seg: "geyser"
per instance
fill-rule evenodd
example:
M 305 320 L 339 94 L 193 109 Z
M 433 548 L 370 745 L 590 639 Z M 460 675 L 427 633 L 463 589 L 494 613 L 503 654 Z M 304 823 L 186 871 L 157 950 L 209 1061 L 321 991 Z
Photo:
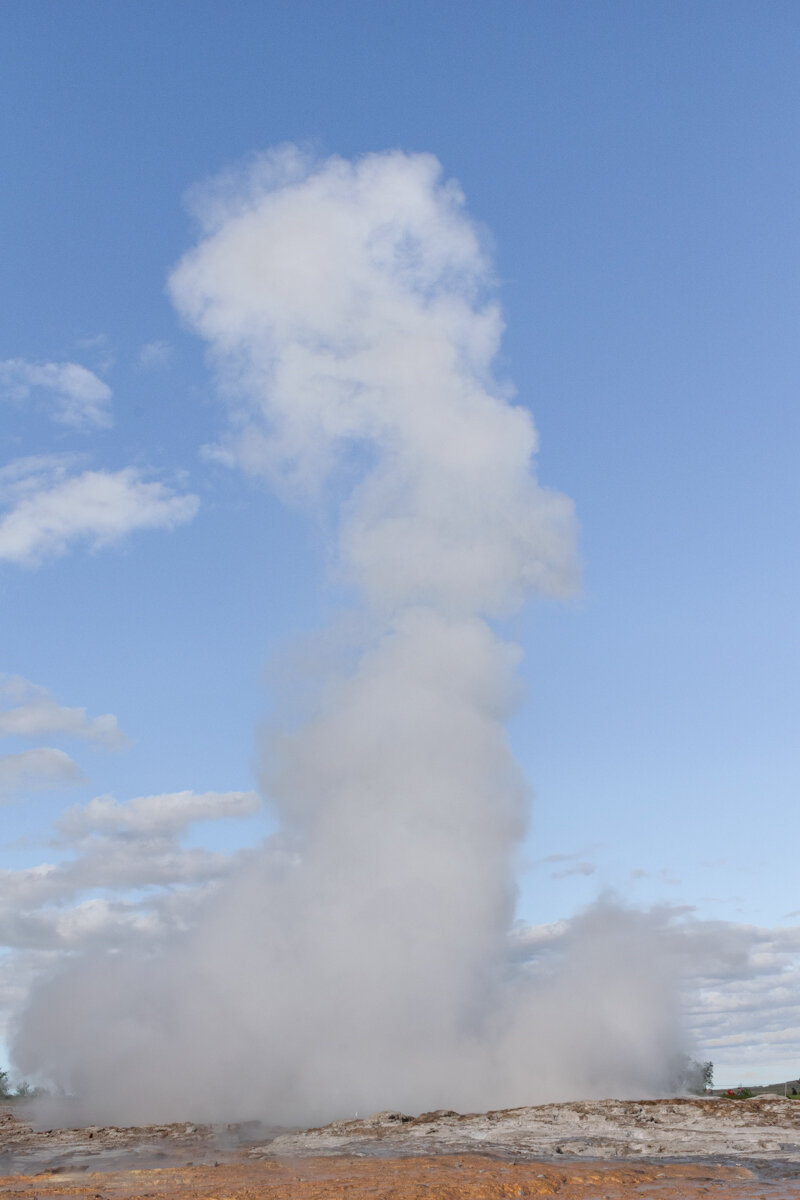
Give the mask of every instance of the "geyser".
M 264 737 L 263 797 L 277 815 L 280 830 L 232 877 L 196 905 L 192 922 L 137 952 L 83 954 L 36 987 L 13 1040 L 17 1067 L 78 1097 L 85 1117 L 100 1121 L 262 1118 L 289 1124 L 384 1108 L 484 1108 L 585 1094 L 653 1091 L 663 1086 L 678 1039 L 669 988 L 640 919 L 603 905 L 573 928 L 567 961 L 540 971 L 514 964 L 507 942 L 513 914 L 513 855 L 526 825 L 526 789 L 509 751 L 502 721 L 516 701 L 516 648 L 501 640 L 494 626 L 533 594 L 567 595 L 577 583 L 571 501 L 539 485 L 532 468 L 537 436 L 530 416 L 491 371 L 501 332 L 490 262 L 456 184 L 444 182 L 434 157 L 396 152 L 315 162 L 285 147 L 216 182 L 195 197 L 203 235 L 171 275 L 170 290 L 178 311 L 208 343 L 230 417 L 216 457 L 267 480 L 288 502 L 322 510 L 335 533 L 334 568 L 355 597 L 339 669 L 325 674 L 303 720 Z

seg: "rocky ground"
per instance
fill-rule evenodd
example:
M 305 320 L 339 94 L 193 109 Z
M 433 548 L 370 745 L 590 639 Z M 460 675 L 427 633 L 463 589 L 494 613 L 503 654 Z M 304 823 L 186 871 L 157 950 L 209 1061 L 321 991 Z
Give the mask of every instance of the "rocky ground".
M 395 1200 L 493 1200 L 509 1197 L 559 1196 L 559 1200 L 616 1200 L 637 1195 L 653 1200 L 746 1200 L 756 1197 L 800 1200 L 800 1103 L 764 1095 L 751 1100 L 705 1099 L 578 1102 L 466 1115 L 440 1111 L 412 1117 L 390 1112 L 293 1133 L 270 1131 L 258 1124 L 214 1127 L 185 1124 L 134 1128 L 34 1129 L 21 1109 L 0 1111 L 0 1199 L 43 1200 L 47 1197 L 84 1197 L 88 1200 L 141 1199 L 187 1200 L 365 1200 L 383 1196 Z
M 386 1111 L 363 1120 L 338 1121 L 321 1129 L 281 1135 L 250 1154 L 382 1153 L 389 1154 L 485 1153 L 526 1158 L 563 1155 L 570 1158 L 615 1159 L 716 1157 L 725 1160 L 783 1161 L 800 1167 L 800 1103 L 775 1096 L 762 1096 L 747 1100 L 708 1098 L 643 1101 L 614 1101 L 574 1102 L 465 1115 L 444 1111 L 412 1117 Z

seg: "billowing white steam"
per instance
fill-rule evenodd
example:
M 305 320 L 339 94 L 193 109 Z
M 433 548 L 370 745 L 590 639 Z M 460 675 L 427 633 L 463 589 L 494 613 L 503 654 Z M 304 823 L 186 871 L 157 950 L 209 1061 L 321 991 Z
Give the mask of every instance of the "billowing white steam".
M 230 410 L 229 432 L 216 454 L 268 479 L 288 500 L 322 508 L 338 531 L 334 566 L 355 592 L 362 641 L 332 683 L 328 676 L 304 722 L 269 738 L 263 752 L 265 798 L 279 816 L 280 832 L 199 909 L 194 925 L 144 954 L 84 956 L 38 989 L 18 1028 L 14 1057 L 24 1074 L 43 1074 L 81 1098 L 96 1120 L 259 1117 L 289 1123 L 384 1108 L 487 1107 L 569 1095 L 647 1091 L 662 1087 L 677 1040 L 668 986 L 648 956 L 647 922 L 603 906 L 575 926 L 566 962 L 543 973 L 514 964 L 507 940 L 513 911 L 513 856 L 526 822 L 526 790 L 509 752 L 502 722 L 514 702 L 516 653 L 486 622 L 512 612 L 531 593 L 567 594 L 576 581 L 572 503 L 538 485 L 531 465 L 537 437 L 529 414 L 491 374 L 501 328 L 486 254 L 457 187 L 443 181 L 435 158 L 396 152 L 315 164 L 287 148 L 203 193 L 203 239 L 172 273 L 171 292 L 181 314 L 208 340 Z

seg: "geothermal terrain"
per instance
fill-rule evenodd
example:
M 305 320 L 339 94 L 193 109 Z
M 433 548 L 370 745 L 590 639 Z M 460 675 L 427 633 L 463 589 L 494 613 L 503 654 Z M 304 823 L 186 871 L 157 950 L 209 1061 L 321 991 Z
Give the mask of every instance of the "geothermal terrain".
M 125 1128 L 36 1129 L 23 1108 L 0 1110 L 0 1196 L 26 1200 L 61 1196 L 111 1200 L 116 1197 L 194 1200 L 264 1200 L 391 1197 L 395 1200 L 492 1200 L 496 1197 L 557 1196 L 564 1200 L 588 1200 L 603 1197 L 698 1198 L 800 1197 L 800 1102 L 768 1095 L 742 1101 L 724 1098 L 576 1102 L 472 1114 L 443 1111 L 413 1116 L 392 1112 L 339 1121 L 318 1129 L 282 1132 L 256 1123 L 233 1126 L 168 1125 Z

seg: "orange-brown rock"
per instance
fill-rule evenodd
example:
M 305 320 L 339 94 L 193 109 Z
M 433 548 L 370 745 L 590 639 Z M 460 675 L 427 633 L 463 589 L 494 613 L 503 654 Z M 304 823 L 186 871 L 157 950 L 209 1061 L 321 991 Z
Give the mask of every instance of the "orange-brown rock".
M 500 1200 L 557 1196 L 559 1200 L 620 1200 L 636 1196 L 649 1200 L 744 1200 L 773 1196 L 778 1200 L 800 1196 L 800 1184 L 759 1181 L 749 1169 L 734 1166 L 631 1163 L 514 1163 L 478 1155 L 445 1156 L 391 1159 L 345 1156 L 227 1163 L 80 1174 L 54 1173 L 0 1178 L 0 1198 L 19 1200 L 47 1200 L 58 1197 L 77 1197 L 86 1200 L 374 1200 Z

